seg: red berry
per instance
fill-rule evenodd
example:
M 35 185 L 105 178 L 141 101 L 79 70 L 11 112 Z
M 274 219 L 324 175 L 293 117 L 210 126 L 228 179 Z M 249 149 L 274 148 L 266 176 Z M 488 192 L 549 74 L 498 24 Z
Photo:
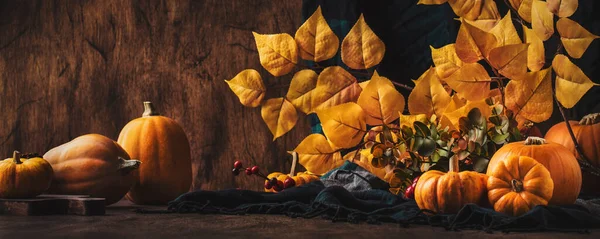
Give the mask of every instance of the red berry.
M 235 176 L 239 175 L 240 171 L 239 169 L 235 168 L 232 170 L 232 172 Z
M 283 186 L 285 189 L 290 188 L 295 186 L 295 181 L 291 178 L 287 177 L 289 178 L 286 178 L 283 184 Z
M 264 187 L 264 188 L 268 190 L 272 188 L 274 186 L 270 183 L 271 182 L 267 180 L 266 182 L 265 180 Z
M 278 180 L 276 185 L 273 186 L 273 189 L 278 192 L 283 190 L 284 189 L 284 185 L 283 182 Z
M 259 172 L 259 167 L 257 166 L 253 166 L 251 169 L 252 173 L 254 174 L 258 174 Z
M 251 168 L 246 168 L 245 173 L 248 175 L 252 175 L 252 171 Z
M 405 193 L 405 197 L 410 199 L 414 199 L 414 189 L 416 189 L 412 186 L 410 186 L 406 189 Z
M 239 161 L 235 161 L 233 165 L 235 167 L 233 168 L 240 169 L 243 167 L 242 162 L 238 160 Z

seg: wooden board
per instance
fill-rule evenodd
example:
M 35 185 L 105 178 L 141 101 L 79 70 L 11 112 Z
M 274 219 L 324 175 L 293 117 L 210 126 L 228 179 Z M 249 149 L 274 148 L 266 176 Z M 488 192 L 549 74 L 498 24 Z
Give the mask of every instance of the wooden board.
M 78 195 L 41 195 L 31 199 L 4 199 L 0 198 L 0 214 L 25 216 L 44 215 L 66 214 L 88 216 L 105 214 L 105 198 L 92 198 L 88 196 Z
M 301 115 L 294 130 L 273 142 L 271 134 L 262 119 L 260 109 L 243 107 L 224 81 L 247 68 L 258 69 L 267 85 L 281 85 L 277 90 L 268 91 L 269 97 L 282 97 L 287 90 L 292 74 L 284 77 L 274 77 L 261 68 L 252 31 L 263 34 L 286 33 L 293 35 L 302 22 L 302 1 L 248 0 L 179 0 L 167 1 L 157 0 L 49 1 L 27 0 L 2 0 L 0 4 L 0 110 L 0 160 L 9 157 L 14 150 L 43 153 L 82 134 L 98 133 L 116 140 L 125 123 L 142 115 L 144 100 L 152 101 L 160 113 L 174 119 L 181 124 L 190 141 L 194 177 L 193 189 L 213 189 L 239 188 L 261 190 L 263 186 L 262 178 L 245 176 L 232 177 L 232 163 L 237 159 L 245 161 L 245 166 L 257 165 L 269 171 L 288 172 L 291 164 L 291 156 L 285 152 L 294 149 L 301 140 L 311 132 L 307 116 Z

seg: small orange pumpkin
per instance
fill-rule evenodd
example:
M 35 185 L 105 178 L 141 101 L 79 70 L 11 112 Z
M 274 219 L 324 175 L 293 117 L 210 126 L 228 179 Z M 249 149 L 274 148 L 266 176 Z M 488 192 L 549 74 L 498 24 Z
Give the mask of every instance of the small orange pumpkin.
M 318 176 L 311 173 L 305 172 L 299 172 L 295 175 L 297 176 L 290 177 L 289 174 L 285 174 L 280 172 L 273 172 L 266 177 L 270 179 L 275 178 L 279 181 L 284 182 L 288 178 L 292 178 L 294 181 L 296 187 L 305 184 L 320 180 Z M 269 188 L 271 189 L 264 188 L 265 192 L 276 192 L 274 188 Z M 265 180 L 265 185 L 268 181 L 269 180 Z
M 583 153 L 593 166 L 600 167 L 600 113 L 595 113 L 584 116 L 579 122 L 575 121 L 569 121 L 575 137 Z M 563 145 L 579 158 L 579 154 L 576 149 L 572 139 L 564 122 L 561 122 L 550 128 L 546 134 L 545 140 Z M 600 194 L 600 177 L 591 174 L 587 172 L 583 172 L 582 177 L 582 192 L 590 194 Z
M 76 138 L 71 141 L 49 150 L 43 157 L 52 165 L 55 177 L 48 192 L 55 194 L 82 195 L 104 198 L 107 205 L 118 202 L 128 191 L 133 184 L 134 180 L 132 171 L 139 167 L 140 161 L 136 160 L 131 160 L 128 154 L 114 140 L 98 134 L 88 134 Z
M 528 156 L 535 159 L 547 168 L 554 182 L 554 190 L 549 204 L 554 205 L 564 205 L 573 204 L 577 198 L 580 191 L 582 180 L 581 170 L 577 161 L 573 154 L 565 147 L 556 143 L 548 142 L 542 138 L 536 137 L 528 137 L 525 141 L 509 143 L 500 148 L 492 157 L 488 165 L 487 173 L 491 173 L 491 170 L 500 162 L 514 155 L 519 156 Z
M 551 198 L 554 188 L 554 184 L 549 171 L 541 164 L 531 157 L 512 155 L 498 162 L 488 172 L 487 188 L 488 190 L 488 198 L 495 211 L 501 212 L 509 215 L 516 216 L 522 215 L 538 205 L 547 205 Z
M 467 171 L 459 172 L 458 160 L 455 156 L 450 158 L 449 172 L 447 173 L 435 170 L 430 170 L 421 175 L 417 183 L 415 190 L 415 199 L 419 208 L 430 210 L 437 213 L 457 213 L 464 205 L 469 203 L 482 204 L 486 194 L 486 184 L 487 176 L 483 174 L 471 171 Z
M 0 198 L 29 198 L 34 197 L 46 191 L 49 187 L 53 177 L 53 170 L 50 164 L 42 158 L 38 157 L 23 159 L 18 151 L 13 151 L 13 158 L 8 158 L 0 162 Z
M 189 191 L 192 180 L 192 171 L 190 145 L 185 133 L 181 127 L 175 120 L 159 115 L 151 102 L 144 102 L 145 110 L 141 117 L 133 120 L 123 127 L 118 139 L 118 143 L 133 157 L 139 159 L 142 163 L 139 170 L 136 174 L 136 181 L 125 198 L 137 204 L 165 204 L 182 194 Z

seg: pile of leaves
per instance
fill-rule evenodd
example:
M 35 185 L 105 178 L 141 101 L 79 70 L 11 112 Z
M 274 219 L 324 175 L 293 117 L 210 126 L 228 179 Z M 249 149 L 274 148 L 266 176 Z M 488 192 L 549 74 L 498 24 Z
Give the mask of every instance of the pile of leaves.
M 385 45 L 369 27 L 361 15 L 341 44 L 318 8 L 297 31 L 294 38 L 288 34 L 254 34 L 261 64 L 274 77 L 285 75 L 298 68 L 302 69 L 295 73 L 285 96 L 264 100 L 266 89 L 259 71 L 251 69 L 244 70 L 227 82 L 242 104 L 249 107 L 261 107 L 261 115 L 276 140 L 295 126 L 299 112 L 318 115 L 324 134 L 309 134 L 294 150 L 299 156 L 299 163 L 312 173 L 321 174 L 341 165 L 346 160 L 352 160 L 390 183 L 394 192 L 399 192 L 409 185 L 413 178 L 428 170 L 447 170 L 450 157 L 458 157 L 462 170 L 485 171 L 491 155 L 505 143 L 523 140 L 522 130 L 551 117 L 554 101 L 561 107 L 572 108 L 594 84 L 568 57 L 580 58 L 596 37 L 568 17 L 577 9 L 577 0 L 549 1 L 510 0 L 510 10 L 502 18 L 494 1 L 436 0 L 421 0 L 418 4 L 449 4 L 458 16 L 461 23 L 456 42 L 431 51 L 434 65 L 415 80 L 413 87 L 395 83 L 375 71 L 385 52 Z M 562 41 L 554 56 L 546 57 L 544 42 L 557 33 Z M 322 67 L 318 64 L 335 56 L 340 48 L 343 65 Z M 395 89 L 398 85 L 412 90 L 407 99 Z M 516 31 L 515 22 L 522 28 L 522 36 Z M 356 79 L 366 75 L 371 79 L 360 82 Z

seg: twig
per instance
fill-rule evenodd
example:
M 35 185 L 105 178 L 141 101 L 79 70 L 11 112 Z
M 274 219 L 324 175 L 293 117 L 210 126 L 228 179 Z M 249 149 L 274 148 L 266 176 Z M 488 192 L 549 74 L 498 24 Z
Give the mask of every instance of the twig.
M 392 83 L 396 86 L 412 91 L 413 89 L 414 88 L 407 85 L 399 83 L 392 81 Z

